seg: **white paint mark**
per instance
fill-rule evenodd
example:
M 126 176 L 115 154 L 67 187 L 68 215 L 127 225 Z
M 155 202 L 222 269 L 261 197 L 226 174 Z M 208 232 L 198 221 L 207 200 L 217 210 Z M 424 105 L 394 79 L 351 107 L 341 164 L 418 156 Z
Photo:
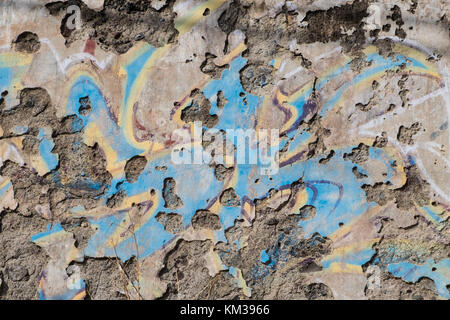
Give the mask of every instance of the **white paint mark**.
M 102 70 L 106 68 L 114 57 L 113 53 L 107 57 L 102 61 L 100 61 L 94 56 L 88 53 L 82 52 L 73 54 L 68 57 L 62 61 L 56 49 L 48 38 L 44 38 L 39 40 L 43 43 L 47 45 L 53 54 L 57 62 L 59 68 L 61 72 L 65 74 L 68 67 L 73 63 L 84 60 L 88 59 L 95 63 L 98 67 L 102 69 Z

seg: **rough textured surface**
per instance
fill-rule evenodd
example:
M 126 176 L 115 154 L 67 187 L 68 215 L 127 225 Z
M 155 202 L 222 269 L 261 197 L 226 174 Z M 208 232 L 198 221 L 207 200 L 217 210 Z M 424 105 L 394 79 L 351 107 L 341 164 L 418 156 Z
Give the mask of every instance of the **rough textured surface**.
M 2 0 L 0 10 L 0 299 L 450 299 L 450 199 L 449 70 L 450 34 L 448 1 L 298 0 L 66 0 Z
M 141 173 L 145 169 L 147 162 L 146 158 L 141 156 L 135 156 L 127 161 L 127 162 L 124 169 L 127 181 L 132 183 L 136 181 Z
M 61 1 L 48 3 L 46 7 L 52 15 L 58 15 L 63 13 L 63 17 L 60 28 L 62 34 L 66 39 L 66 45 L 69 45 L 79 39 L 95 39 L 104 50 L 112 50 L 120 54 L 127 52 L 133 45 L 135 41 L 143 40 L 154 46 L 162 46 L 169 42 L 173 41 L 178 33 L 174 26 L 174 21 L 175 15 L 173 11 L 173 4 L 176 2 L 172 0 L 166 1 L 165 5 L 157 10 L 151 6 L 150 1 L 134 0 L 125 1 L 119 0 L 109 0 L 105 1 L 103 10 L 98 11 L 90 9 L 82 0 L 71 0 L 69 1 Z M 81 18 L 83 22 L 83 30 L 73 30 L 68 27 L 66 23 L 70 18 L 70 13 L 64 14 L 70 5 L 77 5 L 81 10 Z

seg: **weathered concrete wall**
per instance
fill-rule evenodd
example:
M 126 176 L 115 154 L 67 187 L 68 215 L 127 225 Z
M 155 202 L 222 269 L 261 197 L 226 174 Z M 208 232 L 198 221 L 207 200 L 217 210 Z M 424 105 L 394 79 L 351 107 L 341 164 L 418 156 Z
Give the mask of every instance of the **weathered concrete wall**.
M 75 0 L 55 2 L 46 0 L 4 0 L 0 5 L 0 299 L 233 299 L 449 299 L 450 278 L 449 239 L 450 169 L 448 117 L 450 113 L 449 70 L 449 2 L 444 0 L 416 1 L 232 0 Z M 220 133 L 230 129 L 242 129 L 255 140 L 246 146 L 244 141 Z M 239 151 L 262 151 L 255 160 L 240 158 Z M 266 151 L 273 151 L 268 159 L 262 158 Z

